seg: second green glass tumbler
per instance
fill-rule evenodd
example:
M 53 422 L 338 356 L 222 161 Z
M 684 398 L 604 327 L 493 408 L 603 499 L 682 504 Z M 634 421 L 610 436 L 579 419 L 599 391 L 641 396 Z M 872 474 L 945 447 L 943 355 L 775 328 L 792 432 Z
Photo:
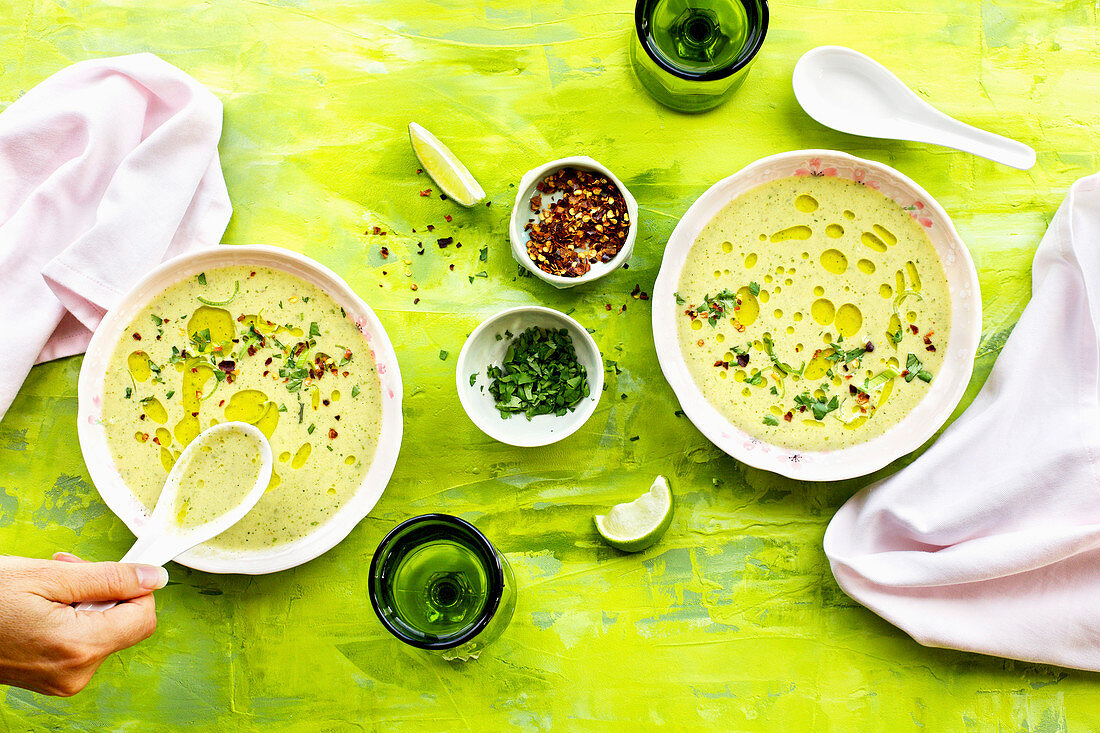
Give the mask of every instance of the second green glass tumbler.
M 370 600 L 381 622 L 396 637 L 409 645 L 437 653 L 447 660 L 465 660 L 477 657 L 486 645 L 497 638 L 510 622 L 516 603 L 515 580 L 508 562 L 479 530 L 464 520 L 446 514 L 427 514 L 407 520 L 393 529 L 380 544 L 371 562 L 369 586 Z
M 700 112 L 715 107 L 731 95 L 744 81 L 750 66 L 762 45 L 767 31 L 769 15 L 766 0 L 638 0 L 635 13 L 635 30 L 630 47 L 631 62 L 637 76 L 652 97 L 668 107 L 685 112 Z

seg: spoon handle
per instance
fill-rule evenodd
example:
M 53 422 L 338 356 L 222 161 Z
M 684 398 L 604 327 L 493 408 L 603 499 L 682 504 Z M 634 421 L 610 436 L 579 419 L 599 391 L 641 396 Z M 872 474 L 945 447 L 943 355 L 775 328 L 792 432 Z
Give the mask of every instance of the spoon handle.
M 132 547 L 119 562 L 162 566 L 181 553 L 177 542 L 172 539 L 161 536 L 147 536 L 138 539 Z M 89 601 L 80 603 L 75 606 L 76 611 L 105 611 L 118 605 L 119 601 Z
M 1030 146 L 1015 140 L 969 125 L 940 112 L 934 124 L 918 124 L 926 133 L 922 140 L 967 152 L 1022 170 L 1030 169 L 1036 163 L 1036 153 Z

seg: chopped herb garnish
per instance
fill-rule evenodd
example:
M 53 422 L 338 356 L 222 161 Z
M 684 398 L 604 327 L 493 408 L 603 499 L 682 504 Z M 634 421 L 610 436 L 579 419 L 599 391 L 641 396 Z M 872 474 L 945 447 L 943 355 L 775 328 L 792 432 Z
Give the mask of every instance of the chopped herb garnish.
M 820 421 L 830 412 L 839 409 L 839 398 L 835 395 L 827 401 L 823 398 L 819 399 L 808 392 L 804 392 L 794 398 L 796 405 L 809 409 L 812 413 L 815 420 Z
M 923 364 L 917 356 L 911 353 L 908 355 L 905 372 L 905 382 L 912 382 L 914 378 L 918 378 L 927 383 L 932 380 L 932 374 L 923 368 Z
M 736 309 L 739 304 L 736 294 L 727 289 L 723 289 L 712 297 L 708 294 L 704 296 L 703 304 L 694 309 L 696 315 L 701 318 L 705 318 L 711 326 L 715 326 L 720 319 Z
M 207 285 L 207 281 L 206 276 L 204 272 L 200 272 L 197 276 L 197 280 L 199 284 L 204 286 Z
M 314 432 L 316 428 L 315 424 L 311 423 L 307 428 L 307 432 L 308 434 L 312 434 Z
M 678 305 L 683 305 L 687 302 L 678 292 L 674 293 L 675 300 Z
M 805 361 L 802 366 L 796 370 L 790 365 L 779 360 L 775 354 L 774 349 L 774 343 L 770 337 L 765 336 L 763 340 L 766 352 L 775 367 L 785 375 L 794 374 L 802 374 L 805 367 Z
M 899 324 L 897 331 L 888 334 L 890 339 L 895 345 L 899 344 L 902 340 L 903 336 L 903 331 Z
M 125 390 L 124 398 L 129 399 L 133 396 L 132 395 L 133 391 L 132 388 L 128 387 Z
M 440 350 L 439 353 L 439 358 L 441 361 L 445 361 L 448 357 L 449 356 L 449 352 L 445 350 Z
M 471 387 L 475 385 L 477 377 L 477 373 L 476 372 L 470 375 L 470 377 L 469 382 Z
M 309 329 L 309 337 L 320 337 L 321 333 L 317 322 L 311 322 Z
M 761 372 L 757 371 L 751 376 L 745 380 L 747 384 L 754 386 L 760 386 L 765 383 L 765 379 Z
M 483 262 L 487 261 L 488 255 L 488 246 L 479 249 L 479 261 Z
M 757 282 L 753 281 L 748 286 L 750 292 L 754 297 L 759 296 L 760 292 L 760 286 Z
M 201 296 L 196 297 L 198 301 L 208 306 L 224 306 L 229 304 L 236 297 L 240 289 L 238 280 L 234 286 L 234 292 L 224 300 L 213 300 L 207 299 Z
M 549 414 L 560 416 L 572 411 L 579 402 L 590 394 L 586 368 L 578 361 L 573 343 L 565 329 L 546 329 L 531 326 L 510 343 L 500 366 L 490 365 L 485 372 L 490 380 L 489 388 L 503 419 L 522 412 L 529 419 L 536 415 Z
M 768 415 L 763 418 L 763 424 L 771 426 L 778 426 L 779 424 L 778 420 L 772 415 Z
M 360 392 L 360 388 L 358 384 L 355 384 L 352 389 L 351 394 L 353 398 L 357 396 Z
M 285 404 L 280 404 L 277 411 L 280 412 L 284 413 L 288 411 L 288 409 Z
M 171 390 L 166 393 L 165 398 L 170 400 L 174 395 L 176 391 L 172 390 Z

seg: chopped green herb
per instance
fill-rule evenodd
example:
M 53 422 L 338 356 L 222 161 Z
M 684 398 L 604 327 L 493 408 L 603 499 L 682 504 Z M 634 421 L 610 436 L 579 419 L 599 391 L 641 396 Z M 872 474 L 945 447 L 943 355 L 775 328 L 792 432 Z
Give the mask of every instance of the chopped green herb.
M 760 286 L 757 282 L 753 281 L 748 285 L 750 293 L 755 297 L 760 295 Z
M 479 261 L 485 262 L 488 258 L 488 245 L 479 250 Z
M 206 276 L 204 272 L 200 272 L 197 276 L 197 280 L 199 284 L 204 286 L 207 285 L 207 281 Z
M 549 414 L 560 416 L 572 411 L 579 402 L 590 394 L 586 368 L 578 361 L 573 343 L 565 329 L 546 329 L 531 326 L 510 343 L 500 366 L 490 365 L 485 373 L 490 380 L 489 388 L 503 419 L 522 412 L 529 419 L 536 415 Z
M 472 374 L 471 373 L 469 380 L 470 385 L 471 387 L 475 385 L 477 377 L 477 373 L 476 372 Z
M 764 375 L 758 371 L 745 380 L 747 384 L 754 386 L 760 386 L 764 384 L 765 380 Z
M 285 404 L 280 404 L 278 408 L 278 412 L 280 412 L 284 413 L 288 411 L 288 409 Z
M 888 334 L 890 339 L 895 345 L 900 344 L 903 338 L 903 333 L 902 329 L 899 324 L 897 331 Z
M 824 398 L 819 399 L 807 392 L 804 392 L 794 398 L 796 405 L 809 409 L 812 413 L 815 420 L 820 421 L 830 412 L 839 408 L 839 398 L 835 395 L 826 402 Z
M 174 395 L 176 391 L 172 390 L 171 390 L 166 393 L 165 398 L 170 400 Z
M 775 354 L 774 349 L 774 343 L 770 337 L 765 336 L 763 340 L 766 352 L 775 367 L 786 375 L 793 374 L 797 374 L 801 375 L 805 367 L 805 362 L 796 370 L 790 365 L 779 360 Z
M 773 385 L 770 389 L 770 393 L 774 395 L 778 395 L 779 394 L 777 388 Z
M 207 299 L 201 296 L 197 296 L 197 300 L 207 306 L 224 306 L 229 304 L 238 295 L 240 288 L 239 281 L 236 281 L 234 287 L 234 292 L 224 300 L 213 300 Z
M 358 384 L 357 384 L 353 386 L 351 394 L 353 398 L 357 396 L 360 392 L 360 388 Z
M 320 337 L 321 333 L 317 322 L 311 322 L 309 329 L 309 337 Z
M 312 434 L 315 430 L 315 424 L 311 423 L 307 428 L 307 432 L 308 434 Z
M 125 390 L 124 398 L 129 399 L 133 396 L 132 395 L 133 391 L 132 388 L 128 387 Z
M 771 426 L 778 426 L 779 424 L 778 420 L 772 415 L 768 415 L 763 418 L 763 424 Z
M 720 319 L 736 309 L 739 304 L 738 295 L 727 289 L 723 289 L 712 297 L 708 294 L 704 295 L 703 303 L 694 309 L 697 316 L 706 319 L 711 326 L 715 326 Z
M 912 382 L 914 378 L 920 377 L 924 382 L 930 382 L 932 377 L 930 373 L 923 369 L 923 365 L 919 358 L 911 352 L 908 356 L 905 371 L 905 380 L 907 383 Z M 921 377 L 922 371 L 928 378 Z
M 445 361 L 448 357 L 449 356 L 449 352 L 445 350 L 440 350 L 439 353 L 439 358 L 441 361 Z
M 678 305 L 683 305 L 687 302 L 678 292 L 674 293 L 675 300 Z

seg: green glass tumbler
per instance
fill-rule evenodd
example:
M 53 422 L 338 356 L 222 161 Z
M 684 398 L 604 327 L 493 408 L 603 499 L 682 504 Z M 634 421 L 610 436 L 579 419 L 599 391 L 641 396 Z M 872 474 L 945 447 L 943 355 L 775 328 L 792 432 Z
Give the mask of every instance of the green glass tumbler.
M 631 62 L 637 76 L 650 95 L 666 106 L 683 112 L 700 112 L 713 108 L 729 97 L 744 81 L 751 65 L 762 45 L 767 31 L 769 16 L 767 0 L 638 0 L 635 13 L 635 30 L 630 47 Z
M 383 539 L 373 557 L 370 569 L 369 596 L 373 607 L 383 625 L 397 638 L 412 646 L 438 653 L 446 660 L 464 660 L 476 658 L 484 647 L 499 636 L 511 620 L 516 603 L 515 580 L 509 564 L 484 535 L 471 524 L 459 518 L 443 514 L 425 514 L 402 522 Z

